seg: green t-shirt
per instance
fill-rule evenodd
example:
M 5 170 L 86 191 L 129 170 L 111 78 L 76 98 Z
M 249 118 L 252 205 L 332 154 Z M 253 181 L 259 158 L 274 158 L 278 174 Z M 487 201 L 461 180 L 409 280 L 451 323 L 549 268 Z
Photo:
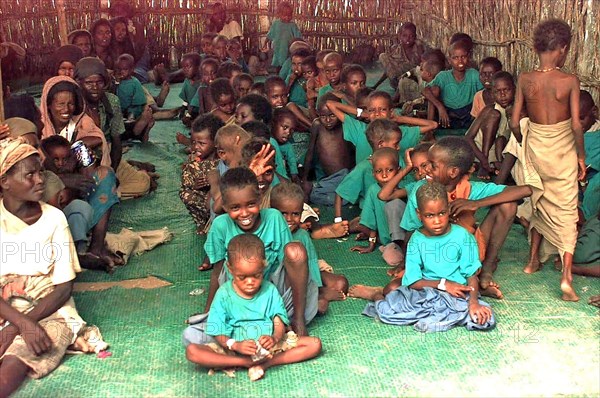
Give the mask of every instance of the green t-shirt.
M 301 33 L 295 22 L 284 22 L 279 19 L 275 19 L 272 23 L 266 37 L 272 41 L 273 54 L 272 63 L 273 66 L 282 66 L 288 56 L 289 46 L 292 39 L 302 37 Z
M 122 80 L 117 87 L 117 94 L 121 107 L 122 114 L 127 116 L 131 112 L 136 119 L 140 116 L 146 104 L 146 99 L 143 87 L 137 78 L 131 77 L 130 79 Z
M 265 246 L 265 255 L 267 262 L 264 273 L 265 279 L 269 279 L 273 272 L 283 265 L 284 248 L 292 239 L 291 233 L 287 224 L 281 213 L 275 209 L 262 209 L 260 212 L 260 223 L 257 229 L 252 233 L 261 239 Z M 234 237 L 244 233 L 235 222 L 228 214 L 222 214 L 214 219 L 213 223 L 208 233 L 204 248 L 211 264 L 213 264 L 226 259 L 226 250 L 230 240 Z M 228 278 L 232 276 L 227 272 Z
M 333 86 L 332 88 L 331 84 L 327 84 L 319 89 L 318 94 L 317 100 L 322 96 L 327 93 L 331 91 L 333 91 Z
M 600 129 L 595 131 L 589 131 L 584 134 L 584 145 L 586 156 L 586 163 L 591 166 L 594 170 L 600 171 Z
M 306 78 L 298 77 L 290 89 L 288 101 L 293 103 L 304 108 L 308 108 L 308 103 L 305 89 L 302 87 L 306 85 Z M 290 73 L 285 79 L 286 85 L 289 84 L 289 79 L 291 74 L 291 70 Z
M 283 151 L 280 145 L 274 138 L 270 138 L 269 140 L 272 147 L 275 151 L 275 159 L 276 173 L 284 177 L 290 179 L 287 171 L 286 164 L 283 154 Z
M 306 249 L 308 257 L 308 264 L 309 276 L 316 284 L 319 287 L 323 286 L 319 267 L 318 262 L 318 256 L 314 245 L 309 233 L 305 229 L 299 228 L 292 236 L 293 240 L 297 241 L 303 244 Z
M 385 202 L 381 200 L 377 196 L 381 189 L 381 188 L 378 184 L 374 184 L 368 189 L 364 200 L 360 218 L 360 224 L 372 230 L 376 230 L 380 241 L 384 246 L 392 242 L 387 219 L 385 213 Z
M 417 205 L 416 194 L 418 188 L 427 181 L 424 179 L 414 185 L 408 197 L 406 209 L 405 210 L 400 225 L 405 231 L 413 231 L 422 227 L 422 224 L 417 215 L 416 211 L 418 207 Z M 500 185 L 492 183 L 487 183 L 476 181 L 470 181 L 471 188 L 468 200 L 477 200 L 489 197 L 500 193 L 507 187 L 504 185 Z
M 367 124 L 352 117 L 346 116 L 342 125 L 343 131 L 343 138 L 354 145 L 355 149 L 355 163 L 358 164 L 369 157 L 373 151 L 366 135 Z
M 347 174 L 337 188 L 336 193 L 343 199 L 354 204 L 359 203 L 359 206 L 362 208 L 367 189 L 372 185 L 377 183 L 373 175 L 373 170 L 370 158 L 362 161 L 356 165 L 354 169 Z
M 179 96 L 183 101 L 189 105 L 192 105 L 192 100 L 195 96 L 197 99 L 197 92 L 202 80 L 198 80 L 192 83 L 192 81 L 186 78 L 183 83 L 183 85 Z M 200 100 L 196 99 L 196 107 L 200 106 L 199 105 L 199 101 Z
M 457 82 L 453 75 L 451 70 L 439 72 L 429 86 L 439 86 L 441 93 L 441 100 L 446 108 L 455 109 L 462 108 L 472 103 L 475 93 L 484 88 L 479 78 L 479 72 L 472 68 L 468 68 L 465 73 L 465 77 L 461 82 Z
M 271 282 L 263 280 L 259 291 L 250 299 L 242 298 L 234 289 L 232 281 L 227 282 L 220 286 L 216 293 L 208 314 L 206 333 L 211 336 L 225 335 L 238 341 L 249 340 L 258 340 L 262 335 L 272 336 L 274 331 L 273 319 L 278 316 L 284 324 L 289 325 L 289 320 L 283 300 L 277 289 Z
M 477 243 L 473 235 L 459 225 L 451 224 L 449 232 L 441 236 L 426 236 L 420 230 L 415 231 L 408 243 L 405 262 L 406 270 L 402 280 L 402 286 L 409 286 L 422 279 L 429 280 L 439 280 L 443 278 L 456 283 L 466 284 L 468 278 L 475 274 L 481 266 Z

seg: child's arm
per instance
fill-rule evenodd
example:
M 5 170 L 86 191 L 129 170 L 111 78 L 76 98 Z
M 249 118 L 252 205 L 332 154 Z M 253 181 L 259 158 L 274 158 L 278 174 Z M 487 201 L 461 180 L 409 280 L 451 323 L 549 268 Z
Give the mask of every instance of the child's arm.
M 456 216 L 464 211 L 477 211 L 479 208 L 492 206 L 498 204 L 517 201 L 532 194 L 532 188 L 528 185 L 524 185 L 522 186 L 509 186 L 499 193 L 479 200 L 457 199 L 449 204 L 450 216 Z
M 399 124 L 411 125 L 418 126 L 421 134 L 425 134 L 430 132 L 438 128 L 438 123 L 433 120 L 430 120 L 412 117 L 405 116 L 394 114 L 393 113 L 390 119 L 394 121 Z
M 472 293 L 472 287 L 463 285 L 452 281 L 445 281 L 446 290 L 449 294 L 455 297 L 466 298 L 466 293 Z M 440 282 L 440 280 L 432 280 L 420 279 L 409 286 L 409 288 L 417 290 L 421 290 L 426 287 L 437 289 Z
M 413 148 L 410 148 L 405 151 L 405 159 L 406 167 L 402 169 L 383 186 L 378 194 L 378 198 L 383 201 L 389 201 L 395 199 L 399 199 L 407 197 L 407 191 L 402 188 L 398 188 L 398 185 L 404 177 L 409 174 L 413 166 L 410 157 Z
M 231 346 L 231 350 L 236 352 L 242 355 L 250 356 L 256 353 L 258 347 L 257 346 L 255 341 L 251 339 L 247 340 L 237 341 Z M 218 336 L 214 336 L 214 339 L 224 348 L 229 349 L 227 346 L 227 341 L 232 337 L 224 335 L 220 335 Z
M 570 102 L 571 120 L 571 124 L 574 136 L 576 151 L 577 151 L 579 171 L 578 176 L 578 181 L 584 181 L 587 169 L 585 162 L 586 160 L 586 155 L 584 146 L 583 131 L 580 119 L 580 85 L 579 80 L 574 74 L 570 80 L 571 86 Z
M 361 245 L 354 246 L 349 250 L 354 251 L 355 251 L 361 254 L 369 253 L 373 252 L 376 246 L 377 236 L 377 231 L 367 228 L 369 232 L 368 245 L 369 246 L 359 246 Z
M 357 116 L 358 110 L 355 106 L 349 105 L 344 104 L 336 101 L 328 100 L 326 103 L 326 105 L 331 112 L 343 123 L 347 114 Z M 366 111 L 362 110 L 364 111 L 360 115 L 364 115 Z
M 271 336 L 264 335 L 259 337 L 258 341 L 260 345 L 264 348 L 268 350 L 272 349 L 277 343 L 281 341 L 284 335 L 285 331 L 285 325 L 279 316 L 275 316 L 273 319 L 273 324 L 274 328 L 273 335 Z
M 334 216 L 337 220 L 337 218 L 341 218 L 342 214 L 342 199 L 340 195 L 336 193 L 335 199 L 334 202 Z
M 306 84 L 307 102 L 310 118 L 314 119 L 318 117 L 316 110 L 316 102 L 317 98 L 316 85 L 316 79 L 313 77 L 308 80 Z
M 311 135 L 307 151 L 305 158 L 303 172 L 301 178 L 302 181 L 307 181 L 310 172 L 312 168 L 312 164 L 313 160 L 317 137 L 318 135 L 320 122 L 316 121 L 311 125 L 310 131 Z
M 514 101 L 512 114 L 509 120 L 509 125 L 512 132 L 519 143 L 521 143 L 522 139 L 522 135 L 520 127 L 520 123 L 521 115 L 524 105 L 524 97 L 522 92 L 523 78 L 522 74 L 518 78 Z
M 207 179 L 210 185 L 210 189 L 209 194 L 213 201 L 212 210 L 217 214 L 223 213 L 222 205 L 223 207 L 222 197 L 219 186 L 219 181 L 220 179 L 218 171 L 214 169 L 207 173 Z
M 439 120 L 442 127 L 449 127 L 450 123 L 449 117 L 445 106 L 438 98 L 441 92 L 440 88 L 437 86 L 428 86 L 423 89 L 422 93 L 425 98 L 437 109 L 439 116 Z
M 471 290 L 468 302 L 469 302 L 469 313 L 473 321 L 480 325 L 487 323 L 491 319 L 492 313 L 491 308 L 484 306 L 480 305 L 478 300 L 479 292 L 479 280 L 476 274 L 467 279 L 467 285 Z
M 298 105 L 292 102 L 289 102 L 286 107 L 293 112 L 296 117 L 300 123 L 303 129 L 305 129 L 301 131 L 305 131 L 307 130 L 311 127 L 312 123 L 313 122 L 309 120 L 298 106 Z

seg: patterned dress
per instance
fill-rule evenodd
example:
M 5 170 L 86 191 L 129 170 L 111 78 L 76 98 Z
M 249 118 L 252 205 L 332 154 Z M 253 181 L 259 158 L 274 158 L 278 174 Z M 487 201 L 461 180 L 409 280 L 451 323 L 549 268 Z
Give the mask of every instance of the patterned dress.
M 210 211 L 208 203 L 208 197 L 210 189 L 210 185 L 208 181 L 208 174 L 211 170 L 216 169 L 219 159 L 198 161 L 199 160 L 191 158 L 183 165 L 182 176 L 182 185 L 180 191 L 180 198 L 190 213 L 194 221 L 199 229 L 204 229 L 210 218 Z

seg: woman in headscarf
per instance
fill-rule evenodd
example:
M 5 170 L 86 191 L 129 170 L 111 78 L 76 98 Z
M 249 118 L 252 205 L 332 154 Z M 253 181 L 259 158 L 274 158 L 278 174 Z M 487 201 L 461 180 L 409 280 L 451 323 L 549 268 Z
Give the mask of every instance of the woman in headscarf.
M 74 74 L 75 67 L 78 61 L 83 58 L 83 54 L 82 50 L 78 47 L 74 45 L 68 45 L 61 46 L 52 56 L 54 66 L 53 70 L 57 76 L 67 76 L 73 78 Z

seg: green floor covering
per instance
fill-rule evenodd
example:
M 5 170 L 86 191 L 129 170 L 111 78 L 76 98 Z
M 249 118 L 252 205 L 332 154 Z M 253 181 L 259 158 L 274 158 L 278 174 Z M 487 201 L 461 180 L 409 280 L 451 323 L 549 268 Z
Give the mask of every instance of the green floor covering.
M 125 227 L 141 230 L 168 226 L 175 236 L 171 242 L 132 260 L 112 275 L 87 271 L 79 276 L 79 281 L 114 281 L 155 275 L 170 282 L 172 286 L 151 290 L 113 288 L 107 291 L 78 293 L 74 296 L 83 319 L 99 326 L 113 353 L 112 357 L 102 360 L 92 355 L 68 356 L 60 367 L 44 379 L 28 381 L 16 395 L 21 397 L 64 396 L 74 397 L 121 396 L 451 396 L 598 396 L 600 392 L 599 310 L 586 304 L 589 296 L 600 293 L 600 281 L 576 276 L 573 284 L 582 298 L 577 304 L 560 301 L 559 274 L 549 265 L 536 275 L 524 275 L 521 270 L 527 255 L 527 243 L 520 227 L 514 226 L 502 251 L 497 278 L 506 297 L 503 301 L 491 301 L 499 326 L 491 332 L 467 332 L 463 327 L 437 334 L 421 334 L 408 327 L 387 326 L 360 315 L 366 302 L 352 299 L 332 304 L 328 314 L 310 323 L 310 333 L 322 339 L 324 350 L 319 357 L 305 363 L 270 369 L 263 380 L 252 383 L 241 370 L 233 380 L 220 373 L 213 376 L 186 361 L 180 339 L 185 317 L 203 308 L 206 295 L 195 297 L 187 294 L 196 287 L 208 287 L 209 273 L 199 273 L 195 267 L 201 261 L 203 239 L 196 236 L 193 222 L 178 197 L 181 165 L 184 156 L 174 134 L 183 127 L 178 121 L 158 122 L 151 133 L 151 144 L 136 144 L 125 157 L 155 162 L 161 177 L 158 191 L 144 198 L 121 203 L 113 210 L 110 230 L 116 232 Z M 378 253 L 360 255 L 349 251 L 353 241 L 324 240 L 315 242 L 320 255 L 353 283 L 383 285 L 388 281 L 385 264 Z M 178 85 L 174 85 L 168 105 L 177 105 Z M 326 219 L 332 219 L 331 209 L 322 209 Z

